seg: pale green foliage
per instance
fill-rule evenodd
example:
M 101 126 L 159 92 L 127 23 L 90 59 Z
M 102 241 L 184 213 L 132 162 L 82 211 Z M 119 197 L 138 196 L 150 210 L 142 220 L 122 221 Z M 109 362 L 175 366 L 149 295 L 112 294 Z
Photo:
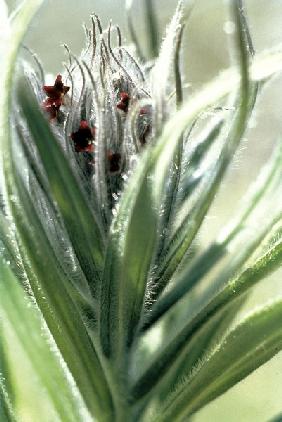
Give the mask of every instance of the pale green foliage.
M 145 2 L 151 56 L 157 57 L 151 66 L 139 62 L 121 43 L 118 29 L 118 47 L 112 48 L 112 27 L 103 33 L 98 17 L 92 17 L 92 29 L 86 32 L 88 44 L 80 59 L 73 56 L 67 46 L 70 60 L 65 76 L 71 85 L 71 96 L 55 122 L 48 121 L 39 106 L 43 99 L 40 63 L 38 72 L 23 64 L 25 77 L 15 80 L 17 52 L 27 27 L 41 1 L 26 1 L 9 22 L 3 1 L 1 5 L 5 42 L 0 44 L 5 61 L 1 61 L 0 137 L 1 141 L 0 290 L 0 421 L 23 421 L 183 421 L 237 383 L 282 349 L 282 298 L 251 311 L 241 322 L 231 325 L 250 290 L 279 267 L 282 261 L 282 226 L 281 181 L 282 159 L 281 139 L 232 220 L 202 252 L 196 251 L 194 243 L 206 215 L 240 144 L 258 97 L 271 76 L 282 70 L 282 52 L 277 50 L 255 55 L 241 0 L 230 1 L 230 9 L 236 28 L 233 47 L 239 66 L 227 70 L 184 102 L 180 66 L 181 42 L 184 28 L 183 5 L 179 3 L 157 58 L 158 35 L 152 1 Z M 77 131 L 81 120 L 86 120 L 95 126 L 95 154 L 78 155 L 70 142 L 69 134 Z M 125 90 L 130 94 L 130 108 L 118 114 L 116 104 L 120 92 Z M 112 150 L 122 157 L 122 171 L 112 170 L 108 162 Z M 207 109 L 213 116 L 196 137 L 193 129 Z M 159 345 L 152 351 L 145 345 L 149 334 L 157 331 L 160 335 Z M 217 111 L 226 102 L 234 106 L 234 113 Z M 134 29 L 128 1 L 129 23 L 133 39 L 138 42 Z

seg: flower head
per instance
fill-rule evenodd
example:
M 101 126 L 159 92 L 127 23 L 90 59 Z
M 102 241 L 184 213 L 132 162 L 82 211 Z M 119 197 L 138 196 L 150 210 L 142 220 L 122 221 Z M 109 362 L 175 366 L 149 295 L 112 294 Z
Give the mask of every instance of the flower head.
M 63 82 L 62 81 L 62 75 L 57 75 L 57 76 L 53 86 L 49 86 L 45 85 L 43 87 L 44 94 L 45 92 L 48 98 L 43 101 L 43 107 L 46 112 L 49 113 L 50 117 L 51 120 L 56 118 L 58 114 L 59 109 L 63 104 L 65 94 L 66 95 L 70 88 L 69 86 L 65 86 Z
M 98 198 L 103 198 L 102 208 L 112 209 L 116 202 L 113 198 L 122 189 L 127 173 L 132 171 L 136 161 L 146 145 L 154 142 L 154 137 L 157 131 L 153 129 L 156 114 L 160 115 L 158 107 L 154 105 L 154 87 L 152 87 L 152 68 L 146 64 L 141 63 L 131 50 L 122 45 L 122 39 L 119 29 L 110 26 L 103 32 L 99 19 L 95 15 L 92 19 L 92 30 L 89 30 L 89 42 L 80 57 L 75 57 L 67 46 L 66 50 L 70 61 L 66 66 L 66 72 L 57 75 L 53 85 L 41 85 L 41 90 L 36 87 L 35 92 L 42 107 L 49 117 L 51 127 L 73 166 L 75 171 L 79 171 L 79 178 L 88 192 L 95 190 Z M 118 44 L 114 46 L 111 38 L 114 31 L 119 31 Z M 31 83 L 35 75 L 26 71 Z M 166 103 L 166 108 L 170 108 L 172 104 Z M 165 97 L 168 92 L 162 92 Z
M 80 123 L 79 128 L 77 131 L 72 133 L 71 137 L 74 143 L 76 152 L 94 152 L 94 144 L 95 132 L 95 128 L 90 128 L 87 121 L 83 119 Z
M 120 95 L 120 100 L 117 104 L 117 108 L 125 112 L 129 111 L 128 110 L 129 104 L 130 99 L 128 93 L 124 92 L 121 92 Z

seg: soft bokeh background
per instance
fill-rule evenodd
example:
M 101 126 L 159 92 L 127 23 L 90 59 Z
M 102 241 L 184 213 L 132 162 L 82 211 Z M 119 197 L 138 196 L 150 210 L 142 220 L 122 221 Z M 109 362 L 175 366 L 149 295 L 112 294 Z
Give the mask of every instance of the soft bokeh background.
M 252 122 L 242 146 L 228 175 L 204 224 L 201 236 L 202 242 L 214 237 L 221 225 L 232 215 L 248 185 L 255 177 L 261 166 L 269 156 L 273 143 L 282 133 L 282 78 L 276 78 L 259 103 L 256 115 Z M 62 61 L 66 60 L 64 49 L 60 46 L 63 42 L 69 45 L 74 53 L 78 54 L 84 43 L 83 21 L 89 25 L 89 17 L 92 12 L 97 13 L 105 24 L 111 19 L 122 28 L 125 38 L 129 39 L 126 24 L 125 0 L 47 0 L 29 29 L 26 44 L 38 54 L 47 72 L 56 73 L 62 70 Z M 224 0 L 197 0 L 185 32 L 185 57 L 183 62 L 186 72 L 186 81 L 192 84 L 192 91 L 196 89 L 230 64 L 230 58 L 227 52 L 228 41 L 228 11 Z M 265 422 L 282 410 L 282 352 L 269 362 L 197 414 L 194 422 Z M 282 43 L 282 0 L 246 0 L 250 24 L 255 46 L 258 51 Z M 282 295 L 282 271 L 275 274 L 258 287 L 247 304 L 260 304 L 275 296 Z M 160 28 L 163 30 L 176 5 L 176 0 L 155 0 Z M 143 0 L 135 0 L 133 10 L 134 21 L 144 50 L 146 49 L 146 38 L 143 15 Z M 9 0 L 11 10 L 17 5 L 17 1 Z M 280 197 L 274 207 L 281 203 Z

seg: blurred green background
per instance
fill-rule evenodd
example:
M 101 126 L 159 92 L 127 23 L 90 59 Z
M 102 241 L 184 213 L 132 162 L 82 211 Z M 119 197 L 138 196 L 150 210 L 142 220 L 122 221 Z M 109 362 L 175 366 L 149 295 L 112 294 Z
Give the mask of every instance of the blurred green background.
M 212 239 L 239 204 L 240 198 L 257 174 L 260 168 L 269 156 L 274 141 L 282 135 L 282 77 L 275 79 L 259 101 L 257 111 L 239 151 L 201 231 L 201 240 L 203 244 Z M 66 60 L 61 43 L 67 43 L 75 54 L 79 54 L 84 42 L 83 23 L 89 24 L 89 17 L 92 12 L 98 13 L 105 25 L 111 19 L 122 28 L 125 39 L 129 39 L 126 22 L 125 0 L 48 0 L 44 5 L 29 29 L 26 39 L 26 44 L 37 53 L 47 72 L 56 73 L 62 71 L 62 61 Z M 230 65 L 230 58 L 227 49 L 230 40 L 226 32 L 228 28 L 228 14 L 227 3 L 222 0 L 197 0 L 185 32 L 185 51 L 183 62 L 186 74 L 186 82 L 190 83 L 192 92 Z M 269 362 L 197 414 L 194 422 L 265 422 L 282 410 L 282 352 Z M 282 43 L 282 0 L 246 0 L 251 30 L 256 50 L 259 51 Z M 282 271 L 280 270 L 256 288 L 243 312 L 247 312 L 248 306 L 262 303 L 278 295 L 282 295 Z M 155 4 L 160 28 L 162 33 L 176 5 L 176 0 L 155 0 Z M 143 15 L 143 0 L 135 0 L 133 7 L 134 24 L 144 50 L 146 49 L 146 36 Z M 9 0 L 8 4 L 11 10 L 17 6 L 17 1 Z M 276 207 L 282 201 L 278 196 Z M 185 1 L 186 6 L 191 2 Z

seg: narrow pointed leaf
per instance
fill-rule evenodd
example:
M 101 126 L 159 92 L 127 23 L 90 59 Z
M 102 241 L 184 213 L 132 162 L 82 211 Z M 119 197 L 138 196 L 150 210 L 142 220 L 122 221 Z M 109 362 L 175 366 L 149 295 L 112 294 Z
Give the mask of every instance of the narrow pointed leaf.
M 203 177 L 193 180 L 193 174 L 198 168 L 201 162 L 206 156 L 209 150 L 216 140 L 220 134 L 223 125 L 223 121 L 222 117 L 217 117 L 212 120 L 208 126 L 203 132 L 189 156 L 186 160 L 188 162 L 186 166 L 187 167 L 181 179 L 181 190 L 179 193 L 178 197 L 181 196 L 181 202 L 185 201 L 192 191 L 192 187 L 194 188 L 193 182 L 197 181 L 198 184 Z M 179 202 L 180 198 L 178 198 L 178 206 L 180 205 Z
M 252 372 L 280 351 L 282 347 L 282 332 L 281 328 L 282 308 L 282 301 L 280 300 L 261 309 L 248 316 L 232 330 L 214 350 L 211 354 L 206 357 L 176 391 L 163 409 L 160 416 L 156 418 L 156 421 L 163 422 L 168 420 L 181 421 L 223 393 Z
M 247 125 L 248 120 L 253 107 L 254 99 L 251 95 L 256 96 L 256 91 L 252 89 L 249 79 L 248 72 L 248 54 L 244 40 L 240 17 L 237 15 L 238 27 L 238 47 L 240 52 L 241 62 L 241 74 L 242 76 L 240 94 L 240 105 L 229 131 L 227 138 L 214 165 L 207 173 L 203 185 L 199 199 L 185 217 L 176 231 L 172 238 L 166 255 L 158 272 L 156 283 L 164 289 L 168 282 L 178 269 L 202 223 L 212 202 L 230 163 L 239 145 Z
M 18 251 L 18 246 L 15 238 L 15 234 L 11 228 L 9 223 L 5 216 L 0 213 L 0 240 L 3 247 L 3 251 L 1 252 L 2 258 L 3 256 L 8 263 L 9 261 L 14 273 L 20 279 L 24 279 L 24 269 L 22 264 L 20 255 Z
M 154 120 L 154 125 L 153 125 L 156 135 L 160 135 L 163 124 L 167 119 L 166 110 L 167 107 L 166 102 L 169 78 L 175 57 L 175 50 L 177 46 L 177 42 L 180 36 L 182 26 L 181 22 L 182 18 L 182 11 L 183 7 L 182 2 L 179 2 L 176 12 L 169 26 L 164 40 L 161 49 L 160 53 L 153 70 L 152 81 L 152 89 L 154 101 L 154 112 L 153 116 Z M 151 4 L 151 0 L 147 2 Z
M 183 102 L 182 83 L 180 71 L 180 48 L 182 40 L 184 28 L 182 21 L 182 3 L 180 2 L 167 31 L 167 34 L 164 40 L 160 54 L 155 65 L 153 76 L 152 88 L 155 94 L 154 119 L 155 117 L 156 134 L 161 131 L 162 124 L 166 121 L 167 117 L 166 112 L 166 103 L 167 91 L 170 84 L 169 78 L 172 64 L 174 68 L 176 93 L 176 107 L 179 108 Z M 162 217 L 160 223 L 160 233 L 169 233 L 174 215 L 176 198 L 179 188 L 183 150 L 184 144 L 184 138 L 178 144 L 168 175 L 167 185 L 162 206 Z M 161 237 L 158 247 L 157 259 L 155 265 L 157 267 L 162 259 L 163 251 L 166 239 L 166 235 Z M 157 288 L 154 295 L 158 294 Z
M 198 281 L 206 275 L 209 271 L 220 259 L 226 255 L 228 245 L 236 236 L 244 226 L 247 220 L 255 209 L 258 204 L 262 201 L 266 193 L 272 188 L 277 189 L 277 182 L 279 186 L 280 175 L 282 170 L 282 143 L 278 144 L 271 159 L 262 170 L 254 184 L 246 196 L 245 200 L 243 199 L 244 205 L 231 222 L 219 235 L 217 241 L 213 243 L 193 262 L 188 264 L 187 269 L 185 265 L 176 279 L 175 285 L 157 301 L 152 308 L 147 318 L 143 329 L 147 329 L 153 324 L 182 298 L 186 294 L 196 285 Z
M 250 240 L 248 245 L 239 256 L 222 271 L 216 280 L 211 283 L 210 291 L 204 293 L 204 297 L 202 300 L 205 304 L 198 303 L 197 306 L 200 310 L 190 318 L 184 326 L 154 357 L 151 362 L 133 386 L 133 397 L 140 398 L 147 394 L 160 382 L 162 382 L 168 371 L 172 372 L 178 367 L 179 361 L 182 361 L 190 346 L 190 342 L 196 334 L 200 332 L 205 325 L 212 322 L 212 318 L 216 318 L 229 306 L 262 279 L 275 270 L 281 265 L 282 255 L 282 239 L 280 237 L 275 244 L 270 247 L 267 252 L 240 274 L 236 278 L 235 275 L 241 268 L 243 264 L 259 246 L 269 230 L 266 226 L 254 240 Z M 281 227 L 281 221 L 274 226 L 273 233 L 280 233 Z M 217 295 L 213 290 L 218 290 Z
M 172 374 L 168 374 L 166 381 L 161 389 L 165 389 L 166 385 L 170 386 L 169 392 L 166 389 L 166 396 L 162 396 L 163 400 L 169 397 L 168 393 L 172 393 L 175 386 L 183 381 L 186 377 L 190 375 L 194 367 L 198 365 L 209 351 L 213 350 L 215 346 L 226 334 L 229 330 L 231 325 L 240 309 L 246 301 L 247 296 L 243 296 L 240 300 L 235 301 L 232 305 L 227 307 L 223 312 L 210 319 L 196 335 L 191 340 L 186 348 L 185 355 L 179 361 L 176 368 Z
M 15 388 L 15 390 L 11 392 L 17 394 L 17 384 L 20 384 L 20 379 L 16 377 L 17 366 L 24 366 L 27 361 L 31 367 L 35 378 L 38 378 L 42 388 L 46 389 L 46 397 L 62 420 L 67 421 L 76 421 L 82 416 L 80 407 L 83 403 L 77 399 L 66 373 L 62 369 L 57 352 L 51 350 L 50 339 L 48 340 L 47 335 L 43 334 L 42 325 L 42 321 L 39 313 L 34 306 L 29 303 L 22 290 L 8 267 L 1 260 L 0 267 L 0 306 L 1 328 L 1 339 L 4 356 L 6 355 L 7 360 L 7 364 L 4 369 L 4 383 L 9 380 L 9 360 L 11 358 L 13 349 L 17 350 L 20 354 L 16 357 L 17 361 L 10 362 L 10 365 L 13 365 L 14 377 L 8 385 L 8 391 Z M 25 379 L 25 388 L 29 390 L 29 380 Z M 31 383 L 34 381 L 31 376 Z M 40 418 L 39 413 L 36 417 Z M 58 395 L 58 388 L 60 392 Z
M 13 212 L 18 231 L 25 251 L 31 264 L 35 277 L 29 277 L 30 284 L 35 298 L 60 351 L 69 368 L 78 387 L 82 394 L 89 409 L 97 416 L 110 417 L 107 413 L 111 407 L 111 400 L 106 380 L 96 351 L 92 343 L 78 308 L 78 304 L 74 301 L 72 287 L 65 275 L 62 271 L 52 248 L 45 233 L 31 201 L 20 178 L 16 177 L 21 207 L 16 203 L 13 204 Z M 31 218 L 33 223 L 31 229 L 29 223 Z
M 2 15 L 1 24 L 1 32 L 3 30 L 3 45 L 1 45 L 1 54 L 0 69 L 1 73 L 0 84 L 0 135 L 1 157 L 1 163 L 3 166 L 5 177 L 4 193 L 10 192 L 13 185 L 13 178 L 11 168 L 11 129 L 10 125 L 11 105 L 11 95 L 15 73 L 14 70 L 18 52 L 22 39 L 26 32 L 29 24 L 44 0 L 31 0 L 27 2 L 22 2 L 18 9 L 17 13 L 11 23 L 7 21 L 7 16 Z M 3 8 L 2 4 L 1 0 L 1 8 Z

